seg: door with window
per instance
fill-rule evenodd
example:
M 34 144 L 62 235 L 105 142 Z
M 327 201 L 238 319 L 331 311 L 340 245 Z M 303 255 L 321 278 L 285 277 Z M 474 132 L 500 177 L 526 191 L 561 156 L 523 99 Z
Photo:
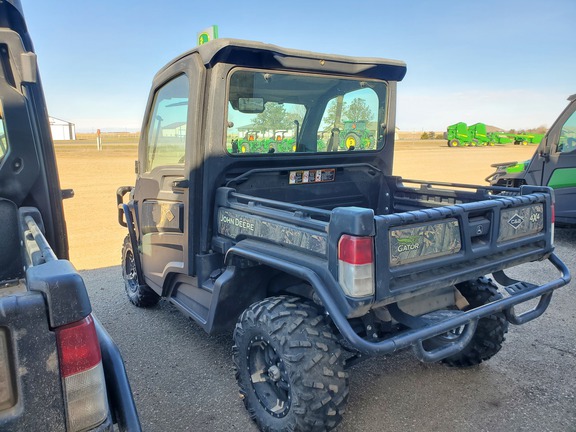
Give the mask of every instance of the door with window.
M 190 134 L 188 127 L 188 109 L 190 97 L 190 79 L 188 74 L 182 73 L 170 78 L 156 90 L 147 113 L 147 122 L 140 141 L 139 158 L 139 172 L 134 198 L 138 207 L 138 227 L 140 236 L 141 254 L 144 278 L 149 286 L 161 288 L 166 275 L 173 272 L 180 273 L 187 272 L 186 263 L 187 248 L 185 234 L 187 230 L 189 178 L 186 169 L 186 159 Z
M 571 223 L 576 223 L 576 103 L 572 102 L 570 110 L 566 111 L 556 124 L 553 131 L 548 135 L 555 141 L 551 143 L 549 159 L 544 163 L 542 184 L 550 186 L 555 190 L 556 202 L 556 219 L 558 222 Z

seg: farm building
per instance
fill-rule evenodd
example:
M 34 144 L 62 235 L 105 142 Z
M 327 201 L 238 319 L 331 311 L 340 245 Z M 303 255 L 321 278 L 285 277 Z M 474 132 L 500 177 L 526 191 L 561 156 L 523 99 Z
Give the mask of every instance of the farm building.
M 76 140 L 75 124 L 64 120 L 53 117 L 49 117 L 49 121 L 53 140 Z

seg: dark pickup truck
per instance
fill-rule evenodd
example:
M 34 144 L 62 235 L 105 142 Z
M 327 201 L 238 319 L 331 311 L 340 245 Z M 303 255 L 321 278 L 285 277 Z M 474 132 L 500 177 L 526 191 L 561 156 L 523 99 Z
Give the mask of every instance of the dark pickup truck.
M 158 72 L 154 80 L 141 135 L 135 185 L 118 188 L 119 222 L 129 230 L 123 247 L 123 273 L 127 295 L 136 306 L 154 306 L 163 295 L 208 332 L 234 331 L 233 357 L 242 398 L 251 416 L 262 430 L 326 430 L 338 425 L 349 394 L 346 368 L 366 358 L 412 347 L 419 360 L 464 367 L 478 364 L 499 352 L 509 324 L 524 324 L 545 312 L 554 290 L 567 284 L 571 275 L 553 252 L 553 191 L 547 187 L 487 187 L 408 180 L 392 176 L 394 141 L 396 87 L 407 71 L 404 62 L 312 53 L 253 42 L 219 39 L 186 52 Z M 547 259 L 560 275 L 542 286 L 513 279 L 503 273 L 509 267 Z M 539 297 L 538 305 L 519 314 L 515 306 Z
M 113 341 L 93 314 L 83 279 L 68 260 L 67 236 L 61 196 L 71 196 L 73 191 L 62 191 L 60 187 L 46 107 L 34 52 L 19 0 L 0 1 L 0 431 L 112 431 L 116 422 L 118 430 L 140 431 L 140 424 L 121 355 Z

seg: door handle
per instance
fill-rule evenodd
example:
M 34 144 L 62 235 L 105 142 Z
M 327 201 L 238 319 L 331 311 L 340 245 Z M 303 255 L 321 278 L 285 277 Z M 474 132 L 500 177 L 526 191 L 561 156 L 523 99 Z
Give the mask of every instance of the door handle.
M 189 187 L 189 181 L 185 179 L 181 179 L 177 180 L 174 180 L 172 183 L 172 189 L 185 189 Z

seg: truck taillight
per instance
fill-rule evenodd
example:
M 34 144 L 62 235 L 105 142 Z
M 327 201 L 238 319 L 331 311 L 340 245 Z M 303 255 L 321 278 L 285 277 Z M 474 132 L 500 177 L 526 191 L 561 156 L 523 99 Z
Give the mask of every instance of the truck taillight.
M 94 427 L 105 421 L 108 415 L 108 407 L 105 382 L 101 359 L 100 347 L 93 319 L 90 315 L 85 319 L 56 329 L 56 335 L 58 347 L 60 367 L 66 399 L 68 424 L 68 431 L 79 431 Z
M 374 256 L 373 252 L 374 246 L 372 237 L 359 237 L 348 235 L 343 235 L 340 239 L 338 246 L 338 261 L 339 259 L 338 272 L 339 282 L 346 295 L 353 297 L 362 297 L 374 294 Z

